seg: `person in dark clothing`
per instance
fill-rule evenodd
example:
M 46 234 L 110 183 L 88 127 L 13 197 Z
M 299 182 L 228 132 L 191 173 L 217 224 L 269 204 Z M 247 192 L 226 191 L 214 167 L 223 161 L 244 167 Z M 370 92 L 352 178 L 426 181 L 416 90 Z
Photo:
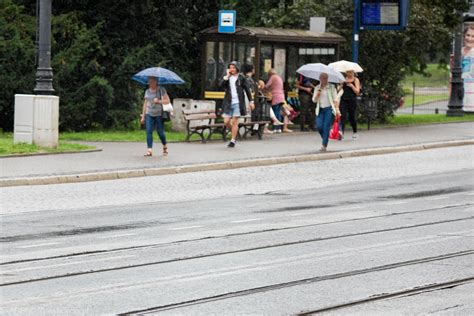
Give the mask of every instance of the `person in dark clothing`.
M 315 105 L 312 101 L 312 97 L 314 86 L 312 83 L 311 79 L 300 75 L 295 85 L 298 90 L 298 95 L 300 102 L 301 109 L 300 112 L 300 127 L 301 131 L 308 131 L 309 129 L 314 130 L 315 112 Z M 308 128 L 305 127 L 306 122 L 308 124 Z
M 255 75 L 254 66 L 249 64 L 245 64 L 242 68 L 242 71 L 245 75 L 248 85 L 249 88 L 254 100 L 254 110 L 252 110 L 251 117 L 252 121 L 258 121 L 262 119 L 261 106 L 260 98 L 258 96 L 259 91 L 258 86 L 253 77 Z
M 353 71 L 346 71 L 346 79 L 343 85 L 343 92 L 340 103 L 340 108 L 341 116 L 339 126 L 340 139 L 342 139 L 345 131 L 345 123 L 348 117 L 350 123 L 352 128 L 353 133 L 352 137 L 354 140 L 358 138 L 357 129 L 356 115 L 357 105 L 357 96 L 360 92 L 360 82 L 358 78 L 356 78 Z
M 238 130 L 238 121 L 240 116 L 246 116 L 246 111 L 245 94 L 250 102 L 250 108 L 253 109 L 254 105 L 252 94 L 247 80 L 240 72 L 239 66 L 237 62 L 233 61 L 228 65 L 227 74 L 223 79 L 223 86 L 225 89 L 225 94 L 223 102 L 223 111 L 224 123 L 231 131 L 232 138 L 228 146 L 231 148 L 235 147 Z

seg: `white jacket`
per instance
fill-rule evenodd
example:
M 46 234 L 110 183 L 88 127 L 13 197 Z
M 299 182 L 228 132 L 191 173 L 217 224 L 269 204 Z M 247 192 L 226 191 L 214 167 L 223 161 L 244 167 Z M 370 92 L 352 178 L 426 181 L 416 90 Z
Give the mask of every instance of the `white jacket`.
M 340 97 L 341 97 L 343 93 L 342 89 L 338 92 L 334 84 L 328 83 L 328 96 L 330 105 L 331 105 L 333 113 L 336 117 L 337 111 L 335 104 L 335 103 L 340 101 Z M 319 84 L 314 90 L 312 101 L 317 104 L 315 112 L 316 115 L 319 115 L 320 107 L 320 103 L 321 103 L 317 95 L 320 88 Z

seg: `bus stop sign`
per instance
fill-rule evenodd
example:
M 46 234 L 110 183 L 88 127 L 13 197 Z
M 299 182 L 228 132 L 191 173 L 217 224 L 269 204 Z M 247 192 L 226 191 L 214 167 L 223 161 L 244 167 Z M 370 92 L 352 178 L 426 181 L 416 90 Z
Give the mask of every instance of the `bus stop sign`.
M 236 25 L 236 11 L 234 10 L 221 10 L 219 11 L 218 22 L 218 32 L 221 33 L 235 33 Z

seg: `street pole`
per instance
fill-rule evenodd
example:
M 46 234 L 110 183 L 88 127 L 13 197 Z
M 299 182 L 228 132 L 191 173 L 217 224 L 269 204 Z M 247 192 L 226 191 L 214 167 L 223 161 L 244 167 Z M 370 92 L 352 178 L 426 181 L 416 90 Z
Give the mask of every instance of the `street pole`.
M 34 89 L 35 94 L 44 95 L 51 95 L 54 93 L 53 82 L 53 74 L 51 66 L 51 20 L 52 0 L 40 0 L 39 21 L 39 33 L 38 56 L 38 65 L 36 75 L 36 85 Z
M 359 39 L 360 23 L 359 18 L 360 20 L 360 0 L 354 0 L 354 18 L 353 29 L 352 50 L 352 61 L 358 63 L 359 53 Z
M 457 11 L 460 20 L 455 30 L 454 37 L 454 53 L 453 51 L 454 59 L 453 66 L 452 68 L 451 93 L 448 105 L 447 116 L 463 116 L 464 114 L 462 109 L 463 105 L 464 90 L 463 86 L 462 71 L 461 47 L 463 30 L 463 24 L 462 13 L 459 11 Z

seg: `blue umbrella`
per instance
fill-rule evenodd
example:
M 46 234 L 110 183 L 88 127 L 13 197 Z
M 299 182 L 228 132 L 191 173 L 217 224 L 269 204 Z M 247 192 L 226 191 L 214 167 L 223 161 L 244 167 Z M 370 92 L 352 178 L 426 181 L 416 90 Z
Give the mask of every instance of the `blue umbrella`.
M 167 84 L 182 84 L 186 82 L 182 79 L 175 73 L 167 69 L 160 67 L 152 67 L 143 70 L 134 75 L 132 79 L 144 85 L 148 85 L 148 77 L 156 77 L 158 84 L 162 85 Z

